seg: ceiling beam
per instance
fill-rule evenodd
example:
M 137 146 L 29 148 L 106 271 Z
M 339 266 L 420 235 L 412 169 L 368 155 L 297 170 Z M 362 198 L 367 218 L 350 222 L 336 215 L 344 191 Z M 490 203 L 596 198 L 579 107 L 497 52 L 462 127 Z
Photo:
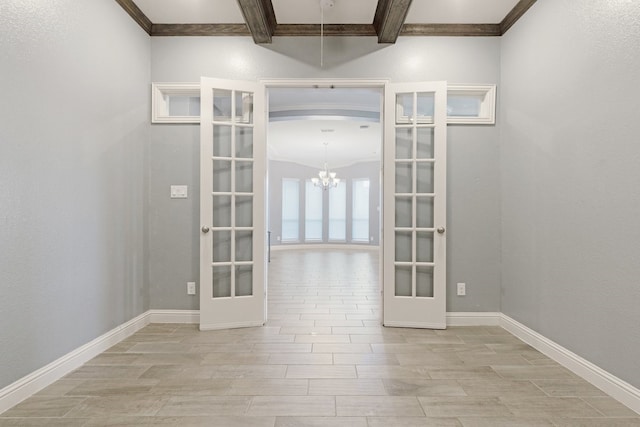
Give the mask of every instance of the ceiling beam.
M 407 15 L 412 0 L 378 0 L 378 1 L 373 23 L 378 39 L 378 43 L 395 43 L 400 33 Z
M 151 35 L 152 27 L 152 23 L 150 20 L 140 9 L 134 2 L 133 0 L 115 0 L 139 25 L 147 34 Z
M 152 24 L 151 36 L 250 36 L 250 32 L 245 24 Z
M 402 36 L 464 36 L 487 37 L 501 36 L 501 29 L 499 24 L 404 24 L 400 34 Z
M 275 14 L 271 0 L 237 0 L 245 21 L 253 38 L 254 42 L 258 44 L 271 43 L 276 26 L 276 19 Z
M 324 36 L 376 36 L 375 30 L 372 24 L 323 24 L 323 32 Z M 278 24 L 275 29 L 274 36 L 320 36 L 321 29 L 319 24 Z
M 525 13 L 537 0 L 520 0 L 509 13 L 505 17 L 500 24 L 501 31 L 501 35 L 505 34 Z
M 400 33 L 401 36 L 443 36 L 492 37 L 501 35 L 500 24 L 404 24 Z M 251 36 L 250 32 L 245 24 L 152 24 L 151 36 Z M 372 37 L 377 35 L 374 26 L 370 24 L 324 24 L 324 36 L 337 36 Z M 273 37 L 302 37 L 313 36 L 318 37 L 320 33 L 320 24 L 277 24 L 273 33 Z

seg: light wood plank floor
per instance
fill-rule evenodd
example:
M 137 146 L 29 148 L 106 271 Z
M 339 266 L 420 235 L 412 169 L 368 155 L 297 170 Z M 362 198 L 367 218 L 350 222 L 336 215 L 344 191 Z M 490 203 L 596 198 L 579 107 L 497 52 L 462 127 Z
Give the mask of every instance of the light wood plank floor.
M 352 427 L 373 426 L 640 426 L 640 416 L 498 327 L 452 327 L 443 331 L 381 328 L 377 251 L 319 250 L 315 251 L 274 251 L 269 283 L 269 321 L 266 327 L 220 331 L 199 332 L 196 325 L 151 324 L 75 371 L 0 416 L 0 426 L 127 426 L 150 425 L 196 426 L 347 426 Z

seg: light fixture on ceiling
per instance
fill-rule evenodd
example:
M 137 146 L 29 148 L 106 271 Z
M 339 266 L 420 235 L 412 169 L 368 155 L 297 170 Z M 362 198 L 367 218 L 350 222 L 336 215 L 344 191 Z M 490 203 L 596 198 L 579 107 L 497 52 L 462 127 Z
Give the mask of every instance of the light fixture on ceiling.
M 334 8 L 334 0 L 320 0 L 321 17 L 320 32 L 321 51 L 320 54 L 320 64 L 321 68 L 323 67 L 324 51 L 323 53 L 324 43 L 324 12 L 325 8 Z
M 336 177 L 336 172 L 331 172 L 328 167 L 327 158 L 327 150 L 328 142 L 324 142 L 325 150 L 325 154 L 324 169 L 319 171 L 317 177 L 310 178 L 315 187 L 320 187 L 324 190 L 337 187 L 340 182 L 340 179 Z

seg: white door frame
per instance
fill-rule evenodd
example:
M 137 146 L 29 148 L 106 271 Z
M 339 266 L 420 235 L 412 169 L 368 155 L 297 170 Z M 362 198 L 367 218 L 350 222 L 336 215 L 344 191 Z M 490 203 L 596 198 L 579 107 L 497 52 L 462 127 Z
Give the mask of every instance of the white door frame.
M 390 80 L 384 79 L 329 79 L 268 79 L 258 81 L 263 85 L 266 115 L 265 122 L 266 128 L 268 125 L 268 116 L 269 112 L 268 103 L 268 89 L 275 88 L 312 88 L 316 87 L 323 88 L 374 88 L 382 90 L 380 104 L 380 108 L 381 114 L 380 121 L 382 132 L 380 152 L 380 169 L 379 173 L 380 185 L 380 202 L 381 206 L 378 232 L 379 236 L 379 246 L 378 250 L 379 264 L 379 290 L 382 297 L 383 286 L 384 260 L 383 256 L 384 240 L 383 226 L 384 222 L 384 188 L 383 184 L 384 180 L 383 172 L 384 168 L 384 146 L 385 142 L 384 133 L 384 108 L 385 92 Z M 381 297 L 380 310 L 382 311 L 384 306 L 383 302 Z M 265 285 L 267 295 L 266 299 L 268 299 L 268 290 Z M 266 170 L 268 171 L 268 157 L 267 160 Z M 268 270 L 265 278 L 268 280 Z M 265 134 L 265 144 L 267 139 Z M 265 217 L 269 213 L 265 212 Z M 384 318 L 384 312 L 381 317 Z

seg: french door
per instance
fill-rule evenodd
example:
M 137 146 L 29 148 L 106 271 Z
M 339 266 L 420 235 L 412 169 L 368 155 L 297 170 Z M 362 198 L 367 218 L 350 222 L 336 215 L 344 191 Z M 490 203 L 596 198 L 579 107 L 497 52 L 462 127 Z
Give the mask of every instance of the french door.
M 201 82 L 201 175 L 200 330 L 264 325 L 265 320 L 266 246 L 266 154 L 265 91 L 262 83 L 203 78 Z M 383 196 L 383 322 L 386 326 L 444 329 L 446 325 L 446 82 L 386 84 L 384 105 Z
M 383 324 L 387 326 L 444 329 L 446 325 L 446 124 L 447 82 L 426 82 L 405 84 L 388 84 L 385 93 L 384 191 L 383 262 Z
M 265 217 L 264 213 L 266 188 L 265 167 L 266 160 L 264 122 L 265 118 L 264 91 L 257 82 L 243 82 L 208 78 L 202 77 L 201 82 L 201 171 L 200 221 L 201 227 L 200 268 L 200 329 L 204 330 L 264 325 L 265 319 Z

